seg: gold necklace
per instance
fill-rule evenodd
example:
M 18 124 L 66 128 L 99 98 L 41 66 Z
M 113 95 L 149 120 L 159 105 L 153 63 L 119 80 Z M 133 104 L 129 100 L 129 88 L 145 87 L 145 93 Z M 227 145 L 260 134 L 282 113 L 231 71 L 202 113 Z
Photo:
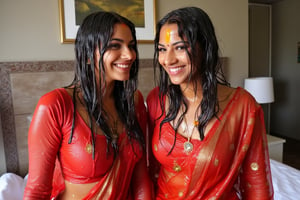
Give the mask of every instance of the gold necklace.
M 193 145 L 190 140 L 191 140 L 191 138 L 193 134 L 195 128 L 198 127 L 199 122 L 197 121 L 199 120 L 194 120 L 192 128 L 190 128 L 190 127 L 187 123 L 186 117 L 184 115 L 184 127 L 183 132 L 186 133 L 187 133 L 188 137 L 187 136 L 187 140 L 188 141 L 184 142 L 184 151 L 187 153 L 191 153 L 189 152 L 193 151 Z

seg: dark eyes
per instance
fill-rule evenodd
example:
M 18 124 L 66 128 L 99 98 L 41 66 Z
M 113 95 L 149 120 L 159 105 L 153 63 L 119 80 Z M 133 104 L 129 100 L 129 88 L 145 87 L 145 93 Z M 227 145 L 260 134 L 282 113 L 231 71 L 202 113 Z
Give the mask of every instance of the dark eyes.
M 176 46 L 175 49 L 178 50 L 186 50 L 187 48 L 187 46 L 185 45 L 178 45 L 180 46 Z
M 164 48 L 158 48 L 157 51 L 159 52 L 163 52 L 167 50 Z
M 120 48 L 121 45 L 118 43 L 111 43 L 108 45 L 108 49 L 116 49 Z
M 179 46 L 175 46 L 175 50 L 177 51 L 186 50 L 188 48 L 187 45 L 177 45 Z M 157 51 L 160 52 L 165 52 L 166 50 L 166 48 L 162 47 L 158 47 Z

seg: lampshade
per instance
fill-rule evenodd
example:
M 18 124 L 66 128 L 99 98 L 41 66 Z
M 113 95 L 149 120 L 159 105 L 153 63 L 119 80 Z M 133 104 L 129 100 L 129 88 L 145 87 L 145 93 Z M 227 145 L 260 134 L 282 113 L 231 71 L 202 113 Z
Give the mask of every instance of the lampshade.
M 266 103 L 270 103 L 274 102 L 274 95 L 273 82 L 273 78 L 271 77 L 255 77 L 251 78 L 246 78 L 244 84 L 244 88 L 255 98 L 258 103 L 262 104 Z

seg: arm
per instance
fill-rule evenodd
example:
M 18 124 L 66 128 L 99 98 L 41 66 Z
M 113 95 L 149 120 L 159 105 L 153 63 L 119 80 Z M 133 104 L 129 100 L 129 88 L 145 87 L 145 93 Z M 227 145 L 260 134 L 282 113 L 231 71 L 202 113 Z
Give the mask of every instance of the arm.
M 264 123 L 263 114 L 261 107 L 259 107 L 256 111 L 253 118 L 251 116 L 250 119 L 254 121 L 253 125 L 251 142 L 246 156 L 241 175 L 241 186 L 243 191 L 243 199 L 267 199 L 265 200 L 273 199 L 273 191 L 271 178 L 270 163 L 268 153 L 268 148 Z
M 132 181 L 133 199 L 136 200 L 149 200 L 154 199 L 154 196 L 153 185 L 149 176 L 148 171 L 146 165 L 146 160 L 144 155 L 136 165 L 133 174 Z
M 148 118 L 148 138 L 147 142 L 149 147 L 147 154 L 149 165 L 149 170 L 150 176 L 154 184 L 154 189 L 156 188 L 156 184 L 158 176 L 160 169 L 160 165 L 157 161 L 153 154 L 152 149 L 152 138 L 155 125 L 155 122 L 157 119 L 161 114 L 161 110 L 160 105 L 158 99 L 158 88 L 154 88 L 149 94 L 147 98 Z
M 147 162 L 146 153 L 144 152 L 142 157 L 138 163 L 137 163 L 133 172 L 132 182 L 133 198 L 136 200 L 149 200 L 154 199 L 153 185 L 149 176 L 147 168 Z M 135 102 L 136 102 L 135 106 L 138 119 L 141 128 L 144 134 L 144 137 L 146 141 L 146 145 L 145 146 L 147 152 L 148 147 L 147 143 L 148 131 L 148 127 L 147 112 L 142 94 L 138 91 L 135 96 Z
M 54 170 L 56 157 L 58 152 L 61 138 L 60 132 L 60 128 L 58 122 L 58 113 L 56 113 L 57 109 L 53 102 L 57 101 L 56 100 L 56 95 L 52 95 L 47 94 L 40 99 L 36 107 L 29 130 L 28 135 L 29 166 L 29 172 L 28 179 L 24 194 L 24 199 L 50 199 L 52 187 L 53 172 Z

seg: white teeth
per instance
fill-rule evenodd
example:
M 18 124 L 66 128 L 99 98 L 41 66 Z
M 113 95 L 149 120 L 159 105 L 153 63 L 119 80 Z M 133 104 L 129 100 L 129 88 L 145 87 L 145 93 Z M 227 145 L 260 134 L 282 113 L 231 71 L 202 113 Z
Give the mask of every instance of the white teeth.
M 181 71 L 181 67 L 177 67 L 179 68 L 172 68 L 168 69 L 171 70 L 169 71 L 174 73 L 179 71 L 180 69 Z
M 121 64 L 117 64 L 117 67 L 122 68 L 128 68 L 129 66 L 130 65 Z

